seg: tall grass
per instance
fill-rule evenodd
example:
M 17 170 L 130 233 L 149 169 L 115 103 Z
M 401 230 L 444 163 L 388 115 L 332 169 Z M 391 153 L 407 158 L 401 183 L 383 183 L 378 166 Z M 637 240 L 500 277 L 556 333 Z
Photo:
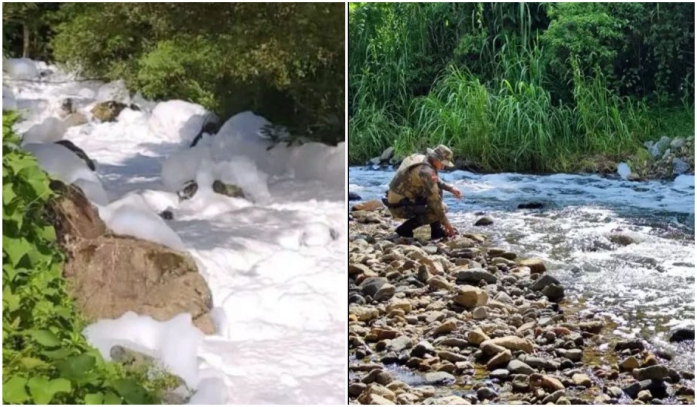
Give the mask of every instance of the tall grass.
M 537 6 L 526 3 L 484 5 L 402 3 L 389 5 L 374 3 L 358 8 L 350 15 L 349 38 L 349 162 L 360 165 L 392 145 L 400 157 L 442 143 L 452 146 L 457 158 L 463 158 L 483 171 L 553 172 L 586 170 L 594 157 L 617 162 L 644 152 L 643 141 L 656 139 L 663 133 L 673 136 L 694 135 L 694 101 L 691 97 L 693 83 L 686 83 L 682 106 L 664 107 L 615 94 L 602 71 L 584 72 L 576 58 L 567 59 L 566 77 L 560 78 L 558 72 L 548 71 L 552 55 L 541 46 Z

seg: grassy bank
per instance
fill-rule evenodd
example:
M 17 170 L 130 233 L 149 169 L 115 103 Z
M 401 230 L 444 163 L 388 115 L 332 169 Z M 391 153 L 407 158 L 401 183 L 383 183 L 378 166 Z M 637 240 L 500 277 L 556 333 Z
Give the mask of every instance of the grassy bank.
M 39 168 L 35 159 L 18 148 L 19 140 L 11 128 L 17 117 L 14 113 L 3 113 L 3 387 L 3 402 L 11 404 L 158 404 L 164 389 L 172 384 L 170 376 L 153 377 L 143 368 L 136 370 L 114 363 L 105 362 L 98 351 L 89 345 L 82 333 L 85 323 L 66 289 L 67 282 L 62 276 L 64 256 L 57 245 L 55 228 L 46 220 L 47 203 L 52 196 L 48 176 Z
M 607 162 L 646 160 L 644 142 L 666 136 L 694 136 L 694 64 L 683 62 L 692 57 L 694 22 L 682 16 L 690 5 L 667 8 L 649 2 L 640 5 L 511 3 L 507 4 L 388 4 L 374 3 L 352 6 L 349 23 L 349 162 L 359 166 L 393 145 L 399 157 L 441 143 L 451 145 L 457 158 L 480 171 L 553 172 L 593 171 Z M 667 51 L 666 43 L 685 45 L 680 51 Z M 684 27 L 686 34 L 675 34 L 675 26 Z
M 361 165 L 371 158 L 378 156 L 389 146 L 395 147 L 397 155 L 402 156 L 442 143 L 451 146 L 455 155 L 483 171 L 550 172 L 592 171 L 602 161 L 629 161 L 647 158 L 647 151 L 642 143 L 667 135 L 671 137 L 694 135 L 694 106 L 685 95 L 685 104 L 663 108 L 616 95 L 608 89 L 601 74 L 593 78 L 584 78 L 577 70 L 574 79 L 573 104 L 554 103 L 551 94 L 534 78 L 521 66 L 520 79 L 516 81 L 503 80 L 492 84 L 483 84 L 473 75 L 453 66 L 439 79 L 429 94 L 412 100 L 403 116 L 393 114 L 388 109 L 371 106 L 360 110 L 349 122 L 349 160 L 352 165 Z

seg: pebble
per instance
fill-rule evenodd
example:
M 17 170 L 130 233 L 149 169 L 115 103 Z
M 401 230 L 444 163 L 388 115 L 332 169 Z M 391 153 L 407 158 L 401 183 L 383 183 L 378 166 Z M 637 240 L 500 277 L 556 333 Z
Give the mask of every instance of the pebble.
M 487 370 L 493 370 L 499 367 L 507 364 L 512 358 L 512 354 L 510 350 L 504 350 L 499 353 L 490 360 L 487 364 Z
M 396 287 L 391 284 L 387 283 L 388 284 L 385 284 L 377 291 L 373 297 L 374 301 L 381 301 L 389 299 L 395 294 L 395 288 Z
M 368 277 L 360 285 L 363 295 L 374 297 L 379 290 L 382 286 L 388 283 L 387 279 L 383 277 Z
M 550 403 L 555 404 L 560 398 L 566 394 L 565 390 L 558 390 L 554 392 L 545 397 L 542 401 L 542 404 L 546 404 Z
M 488 301 L 489 297 L 487 292 L 479 288 L 471 286 L 464 286 L 459 288 L 457 293 L 453 300 L 457 304 L 467 308 L 474 308 L 480 306 L 486 305 Z
M 441 360 L 445 360 L 450 362 L 453 363 L 466 361 L 469 359 L 465 356 L 454 352 L 446 351 L 440 351 L 439 353 L 438 351 L 438 356 Z
M 513 390 L 523 392 L 523 391 L 527 391 L 529 388 L 529 376 L 523 375 L 516 375 L 515 377 L 514 375 L 512 382 L 512 386 Z
M 480 306 L 480 307 L 475 308 L 472 314 L 473 318 L 479 320 L 488 319 L 489 317 L 488 307 L 484 306 Z
M 490 377 L 502 380 L 506 379 L 510 374 L 509 370 L 505 369 L 496 369 L 489 374 Z
M 413 346 L 413 341 L 408 337 L 404 336 L 400 336 L 390 341 L 386 348 L 396 352 L 399 352 Z
M 513 360 L 509 362 L 507 369 L 512 373 L 517 374 L 524 374 L 529 375 L 536 372 L 535 370 L 525 363 L 518 360 Z
M 425 340 L 422 340 L 413 348 L 411 352 L 411 356 L 418 357 L 422 357 L 428 353 L 433 354 L 435 351 L 435 349 L 431 343 Z
M 620 363 L 619 367 L 623 370 L 631 371 L 640 367 L 640 364 L 638 360 L 634 356 L 630 356 Z
M 453 319 L 449 319 L 437 327 L 434 331 L 434 335 L 440 335 L 447 334 L 451 332 L 457 328 L 457 321 Z
M 455 381 L 455 377 L 453 375 L 446 372 L 431 372 L 425 374 L 424 379 L 426 383 L 430 385 L 443 384 L 449 384 Z
M 387 313 L 391 313 L 393 311 L 397 309 L 400 309 L 407 313 L 411 312 L 412 310 L 412 304 L 406 299 L 392 299 L 392 301 L 387 305 L 386 309 Z
M 591 387 L 592 383 L 591 380 L 588 375 L 584 374 L 575 374 L 572 376 L 572 380 L 576 386 Z
M 480 328 L 478 328 L 474 330 L 467 333 L 467 338 L 469 342 L 470 343 L 474 345 L 478 346 L 483 342 L 490 339 Z
M 633 375 L 637 380 L 641 381 L 650 379 L 653 380 L 661 380 L 665 378 L 669 375 L 668 369 L 664 366 L 659 365 L 656 365 L 633 370 Z
M 497 393 L 493 390 L 487 387 L 483 387 L 478 390 L 477 391 L 477 396 L 479 400 L 488 400 L 497 397 Z

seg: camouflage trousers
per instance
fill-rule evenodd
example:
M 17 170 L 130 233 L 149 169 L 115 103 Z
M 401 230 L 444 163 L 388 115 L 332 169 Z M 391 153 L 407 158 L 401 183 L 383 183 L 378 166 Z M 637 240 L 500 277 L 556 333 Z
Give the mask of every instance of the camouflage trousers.
M 420 226 L 429 225 L 439 220 L 436 214 L 426 206 L 426 199 L 415 201 L 415 206 L 409 206 L 395 207 L 388 208 L 393 218 L 398 219 L 404 219 L 409 220 L 414 219 Z M 442 203 L 444 212 L 447 213 L 448 209 L 447 204 Z M 440 196 L 443 197 L 443 191 L 440 189 Z

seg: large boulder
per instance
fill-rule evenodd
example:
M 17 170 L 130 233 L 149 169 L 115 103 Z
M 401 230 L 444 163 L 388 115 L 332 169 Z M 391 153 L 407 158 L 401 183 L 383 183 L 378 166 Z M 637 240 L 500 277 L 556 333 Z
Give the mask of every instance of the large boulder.
M 112 319 L 118 318 L 128 311 L 150 316 L 158 321 L 166 321 L 181 313 L 190 313 L 195 325 L 206 334 L 216 333 L 210 313 L 212 306 L 211 294 L 194 261 L 188 254 L 171 249 L 165 246 L 131 237 L 115 235 L 109 232 L 93 207 L 77 187 L 54 182 L 51 187 L 59 193 L 50 203 L 49 211 L 59 239 L 68 259 L 64 266 L 64 276 L 70 280 L 68 287 L 82 313 L 89 322 L 103 318 Z
M 93 117 L 102 122 L 111 122 L 116 121 L 117 116 L 118 117 L 122 110 L 129 106 L 125 104 L 120 102 L 112 101 L 107 101 L 96 104 L 91 111 Z
M 65 243 L 67 239 L 94 239 L 107 233 L 107 228 L 90 202 L 79 188 L 73 185 L 67 185 L 59 181 L 52 181 L 49 186 L 57 195 L 57 197 L 52 198 L 49 204 L 49 212 L 51 220 L 56 230 L 56 233 L 59 243 Z

